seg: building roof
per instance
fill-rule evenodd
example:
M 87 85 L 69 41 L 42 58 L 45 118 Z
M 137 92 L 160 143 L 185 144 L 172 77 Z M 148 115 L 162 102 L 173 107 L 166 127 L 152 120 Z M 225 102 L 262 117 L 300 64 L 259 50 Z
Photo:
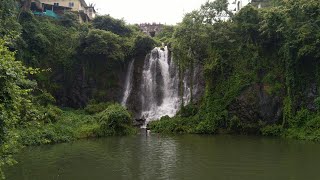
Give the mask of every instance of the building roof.
M 93 6 L 88 6 L 87 9 L 91 9 L 89 8 L 93 9 L 94 13 L 96 13 L 95 7 Z
M 87 2 L 86 4 L 85 0 L 80 0 L 80 2 L 83 6 L 84 7 L 88 7 Z

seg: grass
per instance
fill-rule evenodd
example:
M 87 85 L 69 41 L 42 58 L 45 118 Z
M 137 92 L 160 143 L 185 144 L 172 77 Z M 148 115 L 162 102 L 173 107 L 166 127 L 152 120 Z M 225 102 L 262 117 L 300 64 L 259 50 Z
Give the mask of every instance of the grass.
M 32 145 L 51 144 L 65 142 L 69 142 L 78 139 L 86 138 L 95 137 L 99 136 L 100 125 L 98 124 L 97 119 L 95 115 L 87 115 L 84 111 L 78 110 L 68 110 L 63 112 L 58 121 L 54 123 L 35 122 L 31 122 L 18 129 L 20 136 L 20 140 L 23 145 Z

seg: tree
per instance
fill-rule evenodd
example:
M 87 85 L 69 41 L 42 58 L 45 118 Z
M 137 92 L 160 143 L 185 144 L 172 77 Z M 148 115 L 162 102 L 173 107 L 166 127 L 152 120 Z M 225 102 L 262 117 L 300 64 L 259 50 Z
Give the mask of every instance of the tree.
M 123 20 L 120 20 L 112 18 L 110 15 L 106 15 L 104 16 L 99 16 L 95 18 L 92 22 L 93 27 L 97 29 L 108 31 L 110 31 L 118 35 L 125 36 L 130 35 L 130 33 L 132 33 L 131 29 L 127 26 Z
M 66 27 L 77 27 L 79 24 L 78 17 L 75 13 L 71 12 L 67 12 L 63 14 L 59 20 L 62 25 Z
M 124 44 L 124 43 L 120 36 L 111 32 L 112 31 L 107 31 L 95 29 L 90 31 L 89 32 L 85 39 L 85 46 L 84 53 L 90 55 L 102 55 L 106 58 L 112 60 L 124 60 L 125 54 L 125 52 L 121 50 Z
M 16 2 L 13 0 L 4 0 L 0 1 L 0 38 L 4 38 L 6 42 L 7 45 L 14 46 L 15 41 L 18 37 L 20 33 L 21 27 L 17 21 L 16 19 L 18 11 Z
M 233 15 L 233 13 L 232 12 L 228 10 L 228 0 L 216 0 L 214 1 L 208 1 L 203 5 L 202 5 L 200 10 L 198 11 L 199 17 L 198 15 L 198 20 L 201 20 L 201 22 L 209 24 L 212 24 L 216 22 L 222 21 L 226 19 L 226 17 L 232 17 Z
M 130 134 L 135 131 L 132 127 L 132 122 L 130 113 L 122 106 L 119 104 L 113 104 L 115 105 L 110 105 L 106 110 L 100 113 L 100 117 L 99 121 L 101 125 L 101 131 L 103 135 L 126 135 Z
M 144 55 L 151 51 L 153 49 L 156 43 L 150 36 L 144 35 L 139 35 L 135 38 L 134 45 L 134 54 L 137 55 Z
M 3 173 L 1 167 L 6 164 L 11 165 L 15 163 L 15 162 L 12 158 L 13 153 L 17 151 L 18 143 L 17 144 L 18 135 L 15 130 L 18 122 L 26 116 L 25 112 L 27 111 L 28 105 L 31 101 L 31 97 L 29 93 L 33 89 L 26 88 L 30 82 L 26 77 L 32 69 L 28 69 L 21 64 L 23 63 L 14 59 L 15 54 L 9 51 L 5 44 L 4 40 L 0 39 L 0 175 L 3 179 Z

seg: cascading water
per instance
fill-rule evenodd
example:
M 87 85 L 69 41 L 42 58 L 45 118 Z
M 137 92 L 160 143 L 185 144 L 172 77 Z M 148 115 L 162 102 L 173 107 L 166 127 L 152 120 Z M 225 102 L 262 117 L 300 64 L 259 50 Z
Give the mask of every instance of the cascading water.
M 142 108 L 141 117 L 146 119 L 147 123 L 152 120 L 157 120 L 163 116 L 167 115 L 171 117 L 175 115 L 179 107 L 178 85 L 178 74 L 176 68 L 173 61 L 168 57 L 168 50 L 166 46 L 164 49 L 158 48 L 152 49 L 151 55 L 149 59 L 145 61 L 144 68 L 142 75 L 141 94 L 142 104 Z
M 150 121 L 157 120 L 166 115 L 170 117 L 174 116 L 179 109 L 181 104 L 179 94 L 179 76 L 178 69 L 170 55 L 167 47 L 161 48 L 158 47 L 153 49 L 149 55 L 142 61 L 137 60 L 134 66 L 132 61 L 129 65 L 126 77 L 124 94 L 122 101 L 122 105 L 127 107 L 135 113 L 135 119 L 145 119 L 146 121 L 145 126 Z M 190 89 L 188 81 L 189 76 L 182 79 L 184 92 L 183 95 L 184 104 L 188 104 L 190 101 Z
M 186 84 L 188 84 L 187 81 L 187 76 L 185 76 L 183 82 L 183 91 L 184 93 L 183 100 L 185 104 L 189 104 L 189 103 L 191 99 L 191 88 Z
M 127 73 L 125 81 L 125 89 L 123 97 L 121 104 L 124 106 L 126 106 L 127 102 L 128 99 L 132 89 L 132 82 L 134 67 L 134 60 L 132 60 L 129 64 Z

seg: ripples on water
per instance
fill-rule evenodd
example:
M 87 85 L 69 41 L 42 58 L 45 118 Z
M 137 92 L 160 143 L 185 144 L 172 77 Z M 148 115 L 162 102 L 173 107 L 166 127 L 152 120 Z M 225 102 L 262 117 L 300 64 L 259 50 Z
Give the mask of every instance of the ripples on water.
M 171 137 L 154 134 L 148 137 L 143 136 L 127 137 L 117 137 L 92 140 L 85 140 L 67 144 L 26 148 L 17 158 L 20 162 L 19 164 L 6 170 L 7 175 L 7 179 L 27 179 L 25 180 L 64 179 L 68 180 L 73 179 L 79 180 L 86 179 L 94 180 L 97 179 L 231 179 L 241 179 L 245 180 L 262 179 L 290 179 L 294 180 L 303 179 L 320 179 L 319 171 L 320 159 L 319 151 L 320 145 L 316 143 L 255 137 L 235 136 L 177 136 Z

